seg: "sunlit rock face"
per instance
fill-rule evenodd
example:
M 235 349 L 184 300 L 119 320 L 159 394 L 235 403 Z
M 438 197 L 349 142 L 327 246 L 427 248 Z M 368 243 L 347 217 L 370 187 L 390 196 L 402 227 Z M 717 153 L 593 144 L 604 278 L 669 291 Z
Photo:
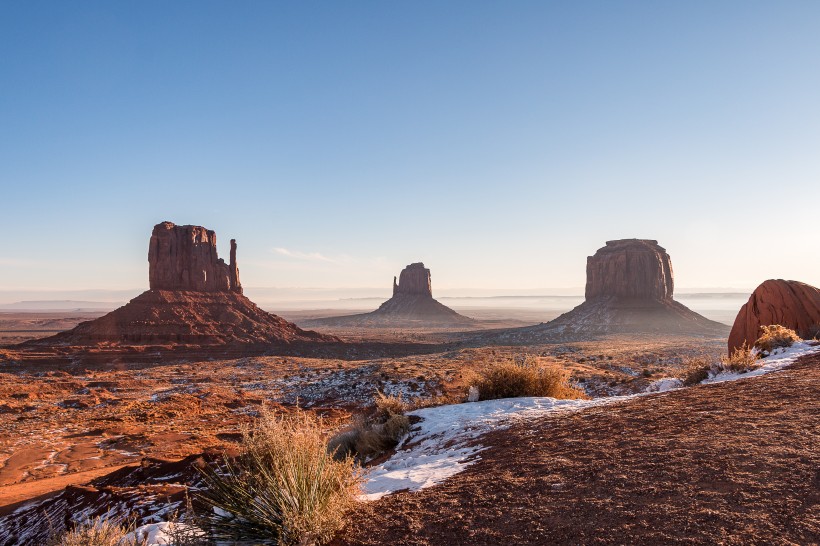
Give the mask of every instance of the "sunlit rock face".
M 742 306 L 734 322 L 728 341 L 728 349 L 730 353 L 745 345 L 752 346 L 759 337 L 761 326 L 779 324 L 795 331 L 803 338 L 814 336 L 820 326 L 820 289 L 798 281 L 777 279 L 766 281 L 756 288 L 746 304 Z
M 604 298 L 614 298 L 665 301 L 672 299 L 674 286 L 671 260 L 665 249 L 659 246 L 656 240 L 630 239 L 609 241 L 592 256 L 587 258 L 587 278 L 585 296 L 588 301 Z
M 185 290 L 203 292 L 233 292 L 242 293 L 236 260 L 236 241 L 231 239 L 230 263 L 226 264 L 217 254 L 215 232 L 200 226 L 186 225 L 178 226 L 170 222 L 163 222 L 154 226 L 149 245 L 149 285 L 152 290 Z

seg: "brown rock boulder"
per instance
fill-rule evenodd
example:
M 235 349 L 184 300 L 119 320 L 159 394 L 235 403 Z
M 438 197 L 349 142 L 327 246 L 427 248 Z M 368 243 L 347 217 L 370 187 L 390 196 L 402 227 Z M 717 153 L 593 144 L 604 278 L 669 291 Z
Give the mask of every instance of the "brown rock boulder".
M 411 264 L 404 268 L 399 275 L 398 284 L 396 283 L 396 279 L 394 276 L 393 295 L 401 294 L 427 296 L 432 298 L 431 279 L 431 274 L 429 269 L 424 267 L 422 262 Z
M 656 240 L 630 239 L 607 241 L 605 246 L 587 259 L 587 279 L 585 295 L 587 301 L 613 297 L 617 298 L 664 301 L 672 299 L 674 285 L 671 260 L 665 249 L 659 246 Z
M 178 226 L 170 222 L 164 222 L 154 226 L 149 245 L 149 285 L 152 290 L 185 290 L 201 292 L 242 292 L 236 261 L 236 241 L 231 239 L 230 265 L 217 256 L 216 233 L 201 226 L 186 225 Z
M 796 331 L 802 337 L 809 337 L 820 323 L 820 289 L 798 281 L 777 279 L 765 281 L 754 290 L 747 303 L 742 306 L 735 320 L 728 339 L 728 349 L 730 354 L 745 344 L 751 346 L 758 339 L 761 326 L 778 324 Z

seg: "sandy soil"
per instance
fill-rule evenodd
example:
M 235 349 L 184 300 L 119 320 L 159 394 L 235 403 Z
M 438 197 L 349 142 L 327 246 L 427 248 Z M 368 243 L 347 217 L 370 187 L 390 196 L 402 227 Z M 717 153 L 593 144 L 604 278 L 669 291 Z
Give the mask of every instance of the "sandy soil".
M 436 354 L 354 361 L 284 357 L 258 357 L 163 364 L 119 362 L 113 369 L 81 369 L 70 372 L 32 367 L 0 374 L 0 507 L 10 503 L 7 486 L 36 481 L 48 489 L 47 480 L 63 483 L 66 476 L 139 461 L 143 457 L 178 458 L 234 443 L 241 425 L 255 415 L 262 403 L 289 407 L 298 404 L 327 416 L 330 424 L 348 419 L 355 412 L 371 404 L 377 390 L 411 399 L 440 395 L 462 397 L 468 373 L 499 360 L 531 356 L 571 371 L 573 379 L 593 394 L 604 395 L 642 391 L 654 379 L 678 372 L 684 355 L 704 352 L 716 354 L 722 350 L 723 340 L 680 339 L 609 339 L 598 342 L 525 348 L 515 347 L 465 348 Z
M 75 327 L 81 322 L 90 320 L 102 316 L 104 312 L 85 311 L 67 312 L 24 312 L 0 311 L 0 345 L 11 344 L 44 337 Z
M 619 405 L 590 409 L 573 415 L 550 417 L 482 437 L 481 444 L 489 447 L 472 467 L 437 486 L 414 493 L 400 493 L 360 506 L 338 544 L 698 544 L 820 544 L 820 356 L 814 355 L 779 373 L 734 382 L 702 386 L 645 397 Z

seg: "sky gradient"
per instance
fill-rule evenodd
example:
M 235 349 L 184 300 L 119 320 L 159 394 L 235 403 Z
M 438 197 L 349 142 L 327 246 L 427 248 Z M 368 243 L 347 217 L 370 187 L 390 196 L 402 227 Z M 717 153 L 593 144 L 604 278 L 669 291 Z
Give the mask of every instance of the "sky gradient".
M 152 226 L 162 220 L 203 225 L 218 232 L 220 254 L 227 257 L 228 240 L 236 237 L 242 281 L 246 286 L 328 288 L 388 287 L 404 265 L 421 260 L 432 270 L 434 290 L 516 290 L 584 286 L 585 258 L 611 238 L 654 238 L 671 253 L 677 287 L 751 288 L 768 278 L 789 278 L 820 285 L 817 193 L 820 163 L 820 2 L 238 2 L 4 2 L 0 8 L 0 180 L 2 188 L 0 287 L 1 291 L 147 288 L 147 247 Z

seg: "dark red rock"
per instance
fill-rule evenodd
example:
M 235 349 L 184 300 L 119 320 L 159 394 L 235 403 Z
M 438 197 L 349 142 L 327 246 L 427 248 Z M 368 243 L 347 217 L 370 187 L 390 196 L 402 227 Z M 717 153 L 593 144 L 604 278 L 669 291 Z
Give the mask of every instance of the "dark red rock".
M 200 226 L 177 226 L 168 221 L 154 226 L 149 245 L 149 280 L 151 289 L 138 296 L 125 305 L 95 320 L 81 323 L 73 329 L 50 337 L 25 343 L 25 347 L 108 346 L 133 346 L 146 345 L 216 347 L 223 346 L 265 347 L 274 344 L 282 345 L 313 342 L 339 342 L 338 338 L 304 330 L 282 318 L 261 309 L 243 295 L 236 260 L 237 243 L 231 239 L 230 264 L 217 257 L 215 233 Z
M 432 298 L 431 279 L 431 274 L 429 269 L 424 267 L 422 262 L 410 264 L 400 272 L 398 284 L 396 284 L 396 279 L 394 276 L 393 295 L 401 294 L 427 296 Z
M 674 285 L 671 260 L 665 249 L 659 246 L 656 240 L 626 239 L 622 240 L 607 241 L 605 246 L 587 259 L 587 280 L 585 294 L 587 300 L 613 297 L 617 298 L 664 301 L 672 299 Z
M 231 262 L 228 266 L 217 254 L 215 232 L 200 226 L 187 225 L 177 226 L 170 222 L 163 222 L 154 227 L 149 244 L 149 285 L 152 290 L 185 290 L 203 292 L 242 292 L 236 262 L 236 240 L 231 240 Z
M 777 279 L 765 281 L 754 290 L 747 303 L 742 306 L 735 320 L 728 339 L 728 349 L 730 353 L 744 345 L 751 346 L 759 338 L 761 326 L 777 324 L 790 328 L 803 338 L 812 336 L 820 324 L 820 289 L 798 281 Z

